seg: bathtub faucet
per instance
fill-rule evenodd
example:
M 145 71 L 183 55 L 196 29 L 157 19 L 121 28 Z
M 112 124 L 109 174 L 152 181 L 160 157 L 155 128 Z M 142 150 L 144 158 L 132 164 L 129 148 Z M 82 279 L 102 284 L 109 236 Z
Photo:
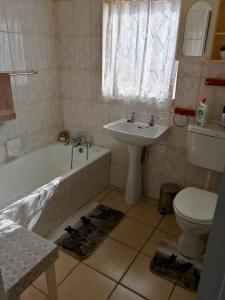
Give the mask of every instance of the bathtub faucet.
M 78 136 L 76 137 L 72 137 L 66 145 L 72 145 L 71 162 L 71 169 L 73 169 L 73 162 L 74 152 L 74 148 L 81 147 L 86 147 L 86 160 L 89 160 L 89 149 L 91 145 L 83 136 Z
M 76 136 L 78 137 L 72 137 L 69 142 L 69 144 L 73 146 L 74 147 L 78 147 L 82 145 L 82 139 L 84 139 L 80 136 Z

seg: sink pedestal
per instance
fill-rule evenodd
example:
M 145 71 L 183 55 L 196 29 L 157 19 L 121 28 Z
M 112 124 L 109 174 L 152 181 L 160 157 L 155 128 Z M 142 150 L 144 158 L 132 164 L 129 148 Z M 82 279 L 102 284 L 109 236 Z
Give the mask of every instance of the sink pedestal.
M 141 164 L 141 158 L 143 147 L 134 145 L 127 145 L 128 149 L 129 157 L 129 167 L 127 179 L 126 183 L 125 198 L 125 202 L 128 204 L 134 204 L 140 201 L 142 197 L 142 185 Z
M 155 143 L 168 131 L 169 127 L 155 124 L 154 126 L 150 126 L 146 123 L 137 122 L 133 123 L 129 122 L 128 123 L 126 119 L 122 119 L 105 125 L 103 127 L 106 132 L 111 136 L 123 143 L 127 144 L 129 156 L 129 170 L 126 185 L 125 199 L 126 203 L 131 204 L 137 203 L 141 200 L 142 196 L 141 156 L 143 147 L 151 145 Z

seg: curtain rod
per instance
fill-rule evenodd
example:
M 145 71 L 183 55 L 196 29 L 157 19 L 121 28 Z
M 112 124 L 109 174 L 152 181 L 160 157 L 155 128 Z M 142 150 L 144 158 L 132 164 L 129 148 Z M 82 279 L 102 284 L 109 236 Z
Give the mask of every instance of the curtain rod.
M 0 71 L 0 74 L 8 74 L 11 76 L 28 75 L 26 76 L 33 75 L 37 75 L 38 73 L 38 71 L 36 70 L 22 70 L 20 71 Z

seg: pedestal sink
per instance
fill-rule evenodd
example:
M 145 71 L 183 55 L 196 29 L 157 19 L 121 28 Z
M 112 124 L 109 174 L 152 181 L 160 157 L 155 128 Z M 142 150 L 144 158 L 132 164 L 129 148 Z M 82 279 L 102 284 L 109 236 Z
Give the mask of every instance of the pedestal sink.
M 139 122 L 131 123 L 124 119 L 104 125 L 103 127 L 106 132 L 113 137 L 123 143 L 127 144 L 129 156 L 129 169 L 126 184 L 125 199 L 126 203 L 131 204 L 137 203 L 141 200 L 142 192 L 141 160 L 141 155 L 144 147 L 152 144 L 156 142 L 168 131 L 169 127 L 158 125 L 150 126 L 147 124 Z

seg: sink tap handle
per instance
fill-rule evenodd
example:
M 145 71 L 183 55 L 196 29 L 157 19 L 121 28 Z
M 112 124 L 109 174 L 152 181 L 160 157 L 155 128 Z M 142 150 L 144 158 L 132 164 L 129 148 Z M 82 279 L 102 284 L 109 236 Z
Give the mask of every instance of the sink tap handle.
M 155 121 L 156 117 L 155 115 L 151 115 L 151 118 L 149 122 L 149 126 L 153 127 L 155 125 Z
M 131 116 L 128 120 L 128 122 L 133 123 L 135 123 L 136 119 L 135 117 L 136 113 L 134 111 L 133 113 L 132 111 Z

